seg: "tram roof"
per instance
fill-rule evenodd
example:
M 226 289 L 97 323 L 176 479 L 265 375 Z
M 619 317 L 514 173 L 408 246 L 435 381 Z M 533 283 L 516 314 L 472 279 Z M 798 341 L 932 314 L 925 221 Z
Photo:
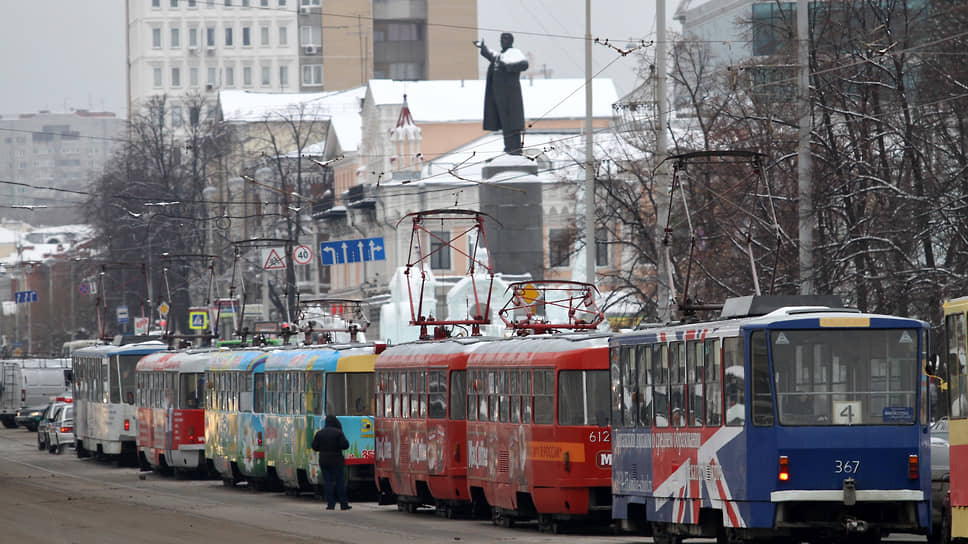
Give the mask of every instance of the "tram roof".
M 227 370 L 250 371 L 260 365 L 265 363 L 271 348 L 257 347 L 259 348 L 248 348 L 237 350 L 233 350 L 223 349 L 217 352 L 211 354 L 207 367 L 208 370 Z
M 148 354 L 139 361 L 136 368 L 137 371 L 162 371 L 185 372 L 203 372 L 207 369 L 212 356 L 219 351 L 212 349 L 190 350 L 159 352 Z
M 298 370 L 337 371 L 351 371 L 372 370 L 376 356 L 372 345 L 362 344 L 352 345 L 330 345 L 310 347 L 295 349 L 282 349 L 271 352 L 266 361 L 266 371 Z
M 100 357 L 116 355 L 143 355 L 167 349 L 167 345 L 163 342 L 156 340 L 152 340 L 143 342 L 121 345 L 102 345 L 86 347 L 75 351 L 71 357 Z

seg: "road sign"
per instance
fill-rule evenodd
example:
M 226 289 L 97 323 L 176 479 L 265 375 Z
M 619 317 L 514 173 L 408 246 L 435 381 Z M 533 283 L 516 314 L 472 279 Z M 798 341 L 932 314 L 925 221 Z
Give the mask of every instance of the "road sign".
M 311 263 L 313 256 L 312 249 L 308 246 L 304 245 L 300 245 L 293 250 L 293 260 L 296 265 L 307 265 Z
M 36 290 L 28 290 L 24 291 L 19 291 L 15 292 L 15 303 L 19 304 L 24 303 L 30 303 L 38 301 L 38 294 Z
M 149 317 L 134 317 L 134 334 L 138 336 L 146 335 L 148 331 L 149 321 Z
M 163 301 L 159 305 L 157 309 L 160 315 L 163 316 L 167 316 L 169 312 L 170 308 L 170 307 L 168 303 Z
M 224 299 L 216 299 L 216 308 L 222 316 L 227 314 L 231 314 L 238 313 L 239 304 L 237 299 L 226 298 Z
M 91 292 L 91 288 L 90 284 L 86 282 L 83 282 L 79 284 L 78 288 L 78 292 L 82 295 L 89 295 Z
M 533 285 L 527 284 L 521 289 L 517 293 L 520 297 L 526 304 L 531 305 L 535 303 L 540 297 L 540 293 L 535 289 Z
M 117 320 L 119 324 L 123 324 L 128 323 L 129 319 L 129 314 L 127 305 L 119 305 L 116 309 Z
M 329 266 L 337 264 L 344 264 L 368 261 L 386 260 L 385 250 L 382 236 L 377 238 L 358 239 L 324 242 L 320 243 L 320 257 L 322 266 Z
M 208 328 L 208 311 L 205 309 L 191 309 L 189 312 L 189 328 L 193 330 L 203 330 Z
M 263 263 L 264 261 L 263 270 L 282 270 L 286 269 L 285 252 L 282 248 L 269 248 L 263 251 Z

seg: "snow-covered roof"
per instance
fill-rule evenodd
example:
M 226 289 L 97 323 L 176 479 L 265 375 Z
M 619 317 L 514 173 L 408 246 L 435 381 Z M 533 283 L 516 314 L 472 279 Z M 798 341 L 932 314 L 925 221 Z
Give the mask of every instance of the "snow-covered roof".
M 342 113 L 332 115 L 331 121 L 331 125 L 336 134 L 340 146 L 343 152 L 349 152 L 358 151 L 362 137 L 362 129 L 361 118 L 360 114 Z
M 299 115 L 307 119 L 328 119 L 336 115 L 359 113 L 360 101 L 365 94 L 366 87 L 359 87 L 347 90 L 313 93 L 287 93 L 255 92 L 243 90 L 223 90 L 219 92 L 219 100 L 224 120 L 230 122 L 260 122 L 269 119 Z
M 398 105 L 403 103 L 405 93 L 415 123 L 474 121 L 483 118 L 484 95 L 486 82 L 482 80 L 455 80 L 401 81 L 373 79 L 368 83 L 375 105 Z M 584 79 L 561 78 L 557 79 L 522 79 L 521 84 L 525 115 L 528 120 L 545 119 L 572 119 L 585 117 L 585 104 Z M 595 78 L 593 82 L 593 117 L 612 118 L 612 104 L 619 99 L 613 81 L 609 78 Z
M 88 241 L 94 234 L 93 228 L 88 225 L 66 225 L 62 226 L 44 227 L 32 229 L 27 232 L 12 231 L 4 228 L 0 228 L 0 243 L 13 243 L 23 245 L 22 255 L 15 251 L 0 260 L 0 264 L 9 266 L 25 261 L 42 261 L 52 256 L 66 252 L 74 245 Z

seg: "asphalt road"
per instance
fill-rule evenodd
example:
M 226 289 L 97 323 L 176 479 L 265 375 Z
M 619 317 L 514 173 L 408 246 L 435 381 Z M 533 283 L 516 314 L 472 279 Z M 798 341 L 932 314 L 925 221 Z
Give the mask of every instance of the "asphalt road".
M 568 542 L 594 544 L 617 544 L 651 542 L 647 537 L 613 536 L 605 529 L 595 533 L 554 535 L 539 533 L 535 524 L 505 530 L 482 520 L 448 520 L 436 517 L 431 509 L 412 514 L 398 512 L 396 507 L 357 502 L 350 511 L 325 511 L 325 503 L 314 500 L 310 494 L 292 498 L 280 493 L 254 493 L 241 486 L 226 489 L 219 480 L 181 480 L 150 473 L 142 481 L 137 468 L 123 468 L 90 459 L 78 459 L 70 449 L 56 456 L 36 448 L 36 434 L 25 430 L 0 428 L 0 514 L 4 520 L 0 527 L 0 542 L 106 544 L 193 542 L 252 544 L 299 542 L 348 543 L 490 543 L 497 542 L 530 543 Z

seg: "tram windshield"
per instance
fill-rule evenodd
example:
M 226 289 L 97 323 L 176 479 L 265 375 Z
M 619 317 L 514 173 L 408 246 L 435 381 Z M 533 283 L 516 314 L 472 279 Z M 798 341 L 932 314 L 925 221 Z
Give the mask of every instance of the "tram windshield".
M 916 420 L 918 377 L 918 331 L 911 329 L 849 329 L 818 329 L 769 331 L 769 340 L 780 424 L 797 426 L 820 425 L 895 425 L 914 424 Z M 762 342 L 763 334 L 754 334 L 754 341 L 758 336 Z

